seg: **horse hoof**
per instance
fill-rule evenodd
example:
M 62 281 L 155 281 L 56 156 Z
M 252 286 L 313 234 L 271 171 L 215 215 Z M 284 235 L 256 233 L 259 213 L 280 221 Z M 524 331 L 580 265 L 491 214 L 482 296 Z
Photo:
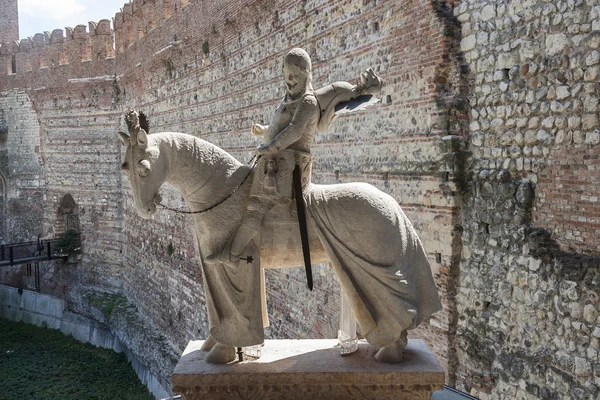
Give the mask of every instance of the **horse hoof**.
M 236 352 L 234 347 L 228 346 L 218 343 L 216 343 L 208 353 L 204 360 L 207 363 L 216 364 L 220 364 L 232 362 L 236 359 Z
M 395 345 L 391 345 L 380 348 L 378 352 L 374 356 L 375 360 L 381 363 L 397 363 L 402 361 L 403 359 L 402 349 L 396 349 Z
M 383 363 L 397 363 L 403 361 L 403 350 L 407 345 L 407 332 L 403 331 L 400 338 L 395 342 L 390 345 L 383 347 L 379 349 L 375 356 L 376 361 Z
M 217 341 L 211 336 L 213 335 L 209 335 L 208 337 L 203 343 L 200 349 L 202 351 L 210 351 L 217 343 Z

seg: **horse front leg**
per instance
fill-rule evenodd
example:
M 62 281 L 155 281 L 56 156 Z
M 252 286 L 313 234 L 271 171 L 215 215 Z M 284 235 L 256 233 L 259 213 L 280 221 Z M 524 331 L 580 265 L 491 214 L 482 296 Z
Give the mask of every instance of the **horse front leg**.
M 204 359 L 206 363 L 217 364 L 222 364 L 231 362 L 236 359 L 236 347 L 228 346 L 218 343 L 215 340 L 215 343 Z
M 403 351 L 406 347 L 408 342 L 407 335 L 407 331 L 403 330 L 399 339 L 395 342 L 390 345 L 382 347 L 379 349 L 374 358 L 379 362 L 386 363 L 395 363 L 403 361 Z

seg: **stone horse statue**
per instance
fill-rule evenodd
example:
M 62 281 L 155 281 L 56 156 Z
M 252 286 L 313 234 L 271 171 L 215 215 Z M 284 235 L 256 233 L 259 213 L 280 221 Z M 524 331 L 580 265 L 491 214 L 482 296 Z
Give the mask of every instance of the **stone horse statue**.
M 119 132 L 120 138 L 126 149 L 122 170 L 128 175 L 133 192 L 135 209 L 142 218 L 151 218 L 160 202 L 159 189 L 165 181 L 178 189 L 192 213 L 201 261 L 211 336 L 204 342 L 203 350 L 209 351 L 204 361 L 215 363 L 231 362 L 236 358 L 235 347 L 261 345 L 264 341 L 263 327 L 268 325 L 266 306 L 263 269 L 296 267 L 304 264 L 296 210 L 290 203 L 282 203 L 272 208 L 265 216 L 259 236 L 249 244 L 238 267 L 234 268 L 224 263 L 206 264 L 204 258 L 224 248 L 239 228 L 247 208 L 254 171 L 250 166 L 244 165 L 222 149 L 197 137 L 181 133 L 167 132 L 150 134 L 140 126 L 138 113 L 132 110 L 126 117 L 130 134 Z M 329 263 L 334 270 L 358 323 L 361 333 L 370 344 L 379 348 L 374 358 L 382 362 L 399 362 L 402 358 L 402 350 L 406 345 L 406 331 L 415 328 L 442 307 L 422 243 L 398 203 L 391 197 L 365 182 L 329 185 L 309 184 L 303 194 L 306 210 L 311 257 L 314 263 Z

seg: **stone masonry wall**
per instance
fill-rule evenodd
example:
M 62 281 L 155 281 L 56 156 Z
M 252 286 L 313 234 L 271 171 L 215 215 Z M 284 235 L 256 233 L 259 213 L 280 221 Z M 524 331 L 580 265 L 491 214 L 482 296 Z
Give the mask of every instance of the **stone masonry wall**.
M 122 272 L 122 216 L 121 179 L 118 168 L 120 156 L 118 143 L 113 142 L 120 114 L 113 102 L 114 94 L 113 81 L 104 79 L 100 81 L 71 82 L 67 87 L 37 93 L 38 110 L 42 124 L 42 134 L 44 141 L 47 200 L 44 215 L 44 231 L 47 236 L 57 236 L 64 228 L 64 217 L 59 211 L 61 201 L 65 195 L 70 194 L 76 203 L 84 256 L 82 262 L 85 266 L 78 274 L 81 281 L 94 287 L 106 285 L 113 287 L 121 287 L 120 276 Z
M 598 246 L 599 133 L 598 80 L 600 57 L 600 7 L 595 0 L 542 1 L 458 1 L 453 11 L 462 25 L 461 49 L 470 70 L 471 90 L 470 96 L 469 187 L 463 210 L 463 245 L 458 302 L 459 319 L 457 337 L 458 369 L 457 386 L 483 399 L 597 399 L 600 393 L 600 322 L 598 315 L 600 288 L 600 254 Z
M 42 225 L 45 196 L 44 188 L 45 184 L 43 164 L 40 150 L 41 146 L 39 130 L 39 122 L 31 100 L 26 92 L 19 90 L 12 90 L 0 94 L 0 108 L 4 128 L 0 134 L 0 172 L 2 180 L 2 214 L 1 229 L 3 243 L 10 243 L 35 240 L 37 236 L 43 234 Z
M 108 20 L 89 24 L 90 33 L 83 24 L 66 30 L 66 37 L 60 29 L 16 42 L 3 43 L 0 49 L 0 64 L 10 68 L 13 58 L 17 69 L 0 75 L 1 105 L 7 130 L 9 205 L 7 218 L 12 241 L 30 240 L 40 233 L 45 238 L 53 238 L 65 229 L 64 215 L 59 214 L 60 201 L 69 193 L 76 202 L 84 249 L 83 268 L 76 273 L 78 282 L 86 285 L 116 288 L 121 287 L 122 213 L 121 178 L 118 167 L 120 160 L 119 146 L 114 139 L 120 116 L 119 94 L 115 90 L 113 36 Z
M 0 24 L 0 43 L 2 43 L 19 39 L 18 9 L 18 0 L 0 0 L 0 21 L 3 21 Z

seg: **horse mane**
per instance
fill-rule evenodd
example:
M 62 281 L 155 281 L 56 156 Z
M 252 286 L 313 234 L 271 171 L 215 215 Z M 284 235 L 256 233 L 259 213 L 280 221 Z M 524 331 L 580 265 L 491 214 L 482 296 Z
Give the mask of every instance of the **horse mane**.
M 144 130 L 147 134 L 151 133 L 149 131 L 149 120 L 145 114 L 146 113 L 144 113 L 140 111 L 139 114 L 139 122 L 141 129 L 145 129 Z

